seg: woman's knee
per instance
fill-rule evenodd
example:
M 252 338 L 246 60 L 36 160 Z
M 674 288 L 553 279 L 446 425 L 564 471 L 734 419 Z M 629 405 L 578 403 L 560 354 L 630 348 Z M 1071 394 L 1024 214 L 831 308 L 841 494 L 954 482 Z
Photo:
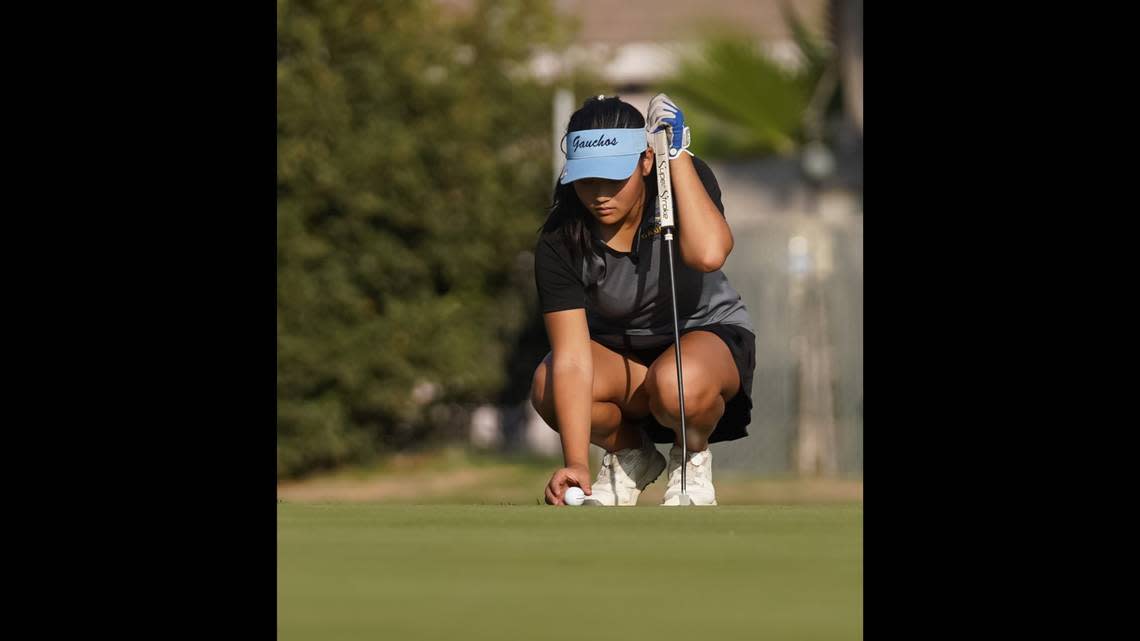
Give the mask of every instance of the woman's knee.
M 661 367 L 650 370 L 646 380 L 650 408 L 655 417 L 672 421 L 679 421 L 681 416 L 679 387 L 677 383 L 676 368 Z M 720 390 L 695 368 L 687 368 L 683 370 L 684 392 L 684 405 L 686 420 L 701 415 L 712 410 L 720 396 Z

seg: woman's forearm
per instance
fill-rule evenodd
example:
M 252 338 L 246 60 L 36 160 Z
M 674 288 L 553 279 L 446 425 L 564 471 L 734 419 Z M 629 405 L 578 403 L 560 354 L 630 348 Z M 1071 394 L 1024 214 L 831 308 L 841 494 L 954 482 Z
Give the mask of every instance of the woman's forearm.
M 588 458 L 591 428 L 591 422 L 593 375 L 592 362 L 570 361 L 563 361 L 555 357 L 552 364 L 554 404 L 566 466 L 580 465 L 588 468 Z
M 697 173 L 691 157 L 686 153 L 682 153 L 670 162 L 670 172 L 672 180 L 674 204 L 676 211 L 680 256 L 686 265 L 699 271 L 708 272 L 720 269 L 733 247 L 733 239 L 729 226 L 709 196 Z

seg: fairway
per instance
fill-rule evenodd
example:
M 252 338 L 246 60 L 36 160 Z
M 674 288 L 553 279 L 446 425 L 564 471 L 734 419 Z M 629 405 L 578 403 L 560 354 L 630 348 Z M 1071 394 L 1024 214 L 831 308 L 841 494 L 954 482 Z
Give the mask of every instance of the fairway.
M 548 506 L 321 504 L 277 504 L 277 623 L 279 639 L 444 639 L 464 641 L 522 639 L 597 640 L 862 639 L 862 505 L 756 506 L 674 509 L 647 506 L 635 508 L 553 508 Z

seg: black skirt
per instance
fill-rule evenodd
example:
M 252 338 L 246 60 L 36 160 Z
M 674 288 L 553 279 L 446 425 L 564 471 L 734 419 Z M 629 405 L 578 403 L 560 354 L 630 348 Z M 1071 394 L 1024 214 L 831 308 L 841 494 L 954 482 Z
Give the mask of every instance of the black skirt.
M 705 326 L 682 329 L 681 335 L 698 330 L 712 332 L 722 339 L 729 348 L 740 376 L 740 388 L 737 394 L 726 403 L 725 411 L 709 438 L 710 443 L 734 440 L 748 436 L 747 426 L 751 423 L 752 396 L 752 381 L 755 368 L 755 335 L 743 327 L 730 324 L 715 324 Z M 596 342 L 618 353 L 631 358 L 648 367 L 673 343 L 673 335 L 634 336 L 624 335 L 596 335 L 591 337 Z M 662 425 L 650 415 L 643 426 L 655 443 L 672 443 L 676 440 L 673 430 Z

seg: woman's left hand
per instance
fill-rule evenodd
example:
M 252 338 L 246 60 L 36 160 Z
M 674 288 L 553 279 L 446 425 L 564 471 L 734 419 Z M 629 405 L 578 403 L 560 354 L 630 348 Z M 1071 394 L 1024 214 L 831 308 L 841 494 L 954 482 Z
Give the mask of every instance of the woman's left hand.
M 659 93 L 651 99 L 647 111 L 647 119 L 646 130 L 651 133 L 657 132 L 663 128 L 668 131 L 670 140 L 669 158 L 675 158 L 690 146 L 690 136 L 689 129 L 685 124 L 683 112 L 665 93 Z

